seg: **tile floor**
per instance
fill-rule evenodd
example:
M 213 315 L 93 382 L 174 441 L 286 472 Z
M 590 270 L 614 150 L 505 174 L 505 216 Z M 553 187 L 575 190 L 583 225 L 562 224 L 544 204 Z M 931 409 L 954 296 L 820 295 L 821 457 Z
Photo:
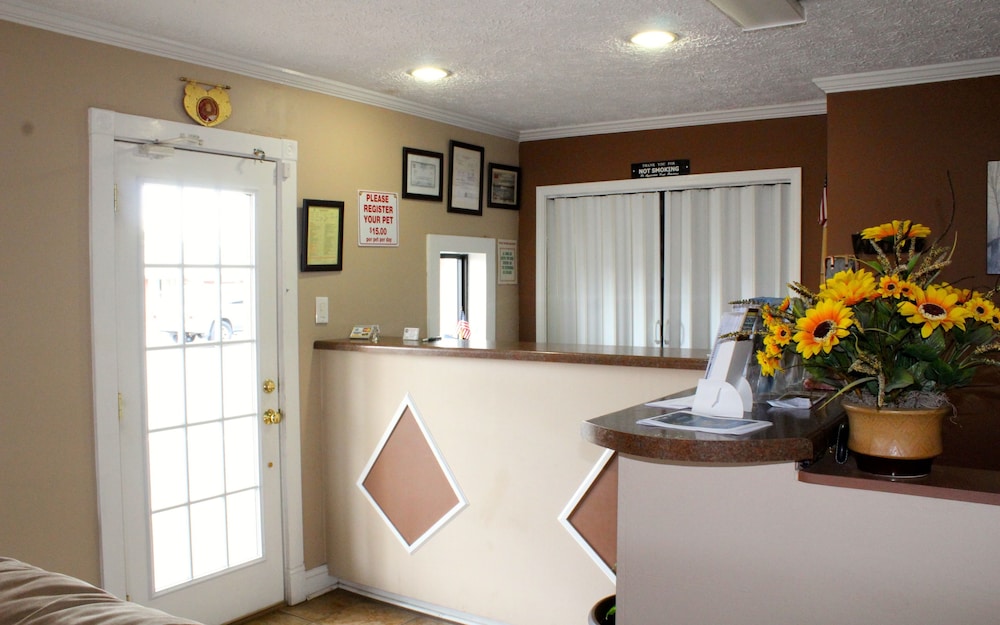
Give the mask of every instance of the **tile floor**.
M 284 606 L 239 622 L 238 625 L 412 625 L 455 625 L 450 621 L 442 620 L 361 596 L 342 589 L 337 589 L 295 606 Z

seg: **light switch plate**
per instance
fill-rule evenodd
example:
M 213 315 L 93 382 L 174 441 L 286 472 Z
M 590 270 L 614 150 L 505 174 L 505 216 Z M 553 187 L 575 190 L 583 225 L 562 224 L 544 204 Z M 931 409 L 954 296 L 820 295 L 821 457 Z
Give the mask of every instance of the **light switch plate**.
M 329 321 L 329 302 L 328 297 L 316 297 L 315 302 L 315 324 L 327 324 Z

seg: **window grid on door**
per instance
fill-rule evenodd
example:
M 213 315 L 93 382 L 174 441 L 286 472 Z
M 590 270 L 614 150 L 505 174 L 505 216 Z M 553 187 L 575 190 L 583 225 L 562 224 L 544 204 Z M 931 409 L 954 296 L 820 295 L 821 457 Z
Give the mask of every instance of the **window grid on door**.
M 262 554 L 260 436 L 257 414 L 257 371 L 255 339 L 254 197 L 246 192 L 146 183 L 141 192 L 146 320 L 146 437 L 148 461 L 148 518 L 151 541 L 154 592 L 160 592 L 260 558 Z

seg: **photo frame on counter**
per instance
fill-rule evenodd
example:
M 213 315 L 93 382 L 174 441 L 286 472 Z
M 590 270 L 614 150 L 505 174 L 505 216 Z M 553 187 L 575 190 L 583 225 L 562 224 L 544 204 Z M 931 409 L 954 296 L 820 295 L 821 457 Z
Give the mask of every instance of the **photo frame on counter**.
M 501 208 L 515 210 L 519 210 L 520 184 L 520 167 L 490 163 L 488 167 L 487 183 L 488 187 L 487 206 L 494 208 Z
M 443 154 L 425 150 L 403 147 L 403 182 L 402 197 L 406 199 L 414 199 L 432 201 L 441 201 L 443 197 Z
M 327 200 L 303 199 L 301 216 L 300 261 L 300 272 L 326 271 L 341 271 L 343 266 L 344 202 Z
M 447 212 L 477 215 L 481 216 L 483 211 L 482 202 L 482 187 L 484 168 L 484 155 L 485 151 L 483 147 L 455 141 L 449 141 L 449 194 Z

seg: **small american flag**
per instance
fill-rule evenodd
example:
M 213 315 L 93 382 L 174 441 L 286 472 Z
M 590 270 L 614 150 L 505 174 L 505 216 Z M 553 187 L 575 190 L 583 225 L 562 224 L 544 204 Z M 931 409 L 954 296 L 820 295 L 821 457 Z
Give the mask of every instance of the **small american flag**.
M 458 338 L 464 340 L 468 340 L 471 336 L 471 329 L 465 313 L 466 312 L 462 311 L 457 325 L 457 330 L 456 330 Z

